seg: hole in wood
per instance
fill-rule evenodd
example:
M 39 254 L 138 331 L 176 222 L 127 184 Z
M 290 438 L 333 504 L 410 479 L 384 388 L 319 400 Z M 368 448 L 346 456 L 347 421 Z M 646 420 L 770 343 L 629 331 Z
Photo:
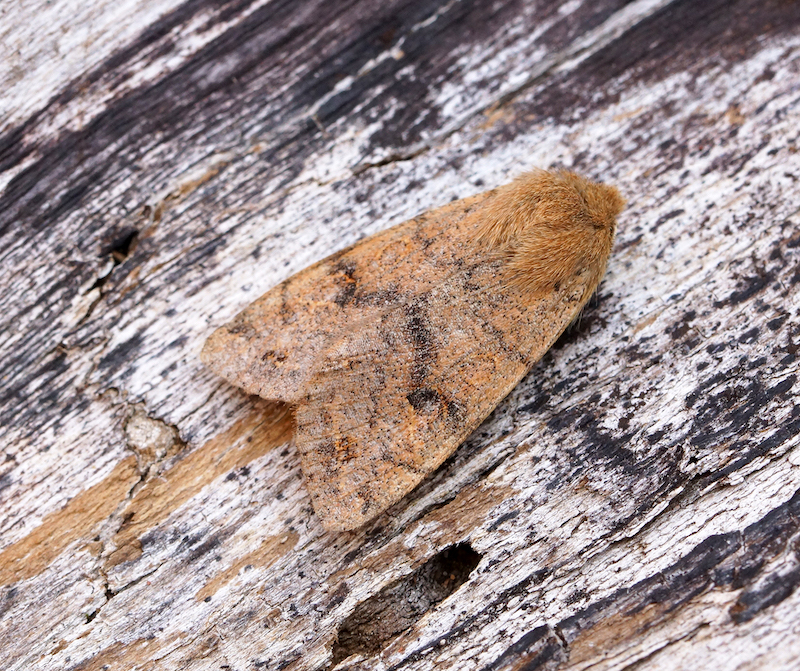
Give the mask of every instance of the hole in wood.
M 139 233 L 137 229 L 130 227 L 126 227 L 117 233 L 109 244 L 102 249 L 101 256 L 110 254 L 114 261 L 115 265 L 124 261 L 135 248 Z
M 334 665 L 352 655 L 357 654 L 371 656 L 383 649 L 390 640 L 409 628 L 429 610 L 455 591 L 466 581 L 481 559 L 481 555 L 473 550 L 468 543 L 462 543 L 450 547 L 437 554 L 414 572 L 385 587 L 378 593 L 358 605 L 348 618 L 340 626 L 337 639 L 332 651 Z

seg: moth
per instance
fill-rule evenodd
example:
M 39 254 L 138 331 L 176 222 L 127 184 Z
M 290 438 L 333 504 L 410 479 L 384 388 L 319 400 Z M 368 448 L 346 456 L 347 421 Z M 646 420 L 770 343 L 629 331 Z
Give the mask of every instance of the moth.
M 448 204 L 365 239 L 306 268 L 267 292 L 208 338 L 200 357 L 209 368 L 246 392 L 295 405 L 296 442 L 306 483 L 317 515 L 328 530 L 352 530 L 368 522 L 404 496 L 451 455 L 531 369 L 579 313 L 603 277 L 624 201 L 615 187 L 592 182 L 572 172 L 535 170 L 500 188 Z

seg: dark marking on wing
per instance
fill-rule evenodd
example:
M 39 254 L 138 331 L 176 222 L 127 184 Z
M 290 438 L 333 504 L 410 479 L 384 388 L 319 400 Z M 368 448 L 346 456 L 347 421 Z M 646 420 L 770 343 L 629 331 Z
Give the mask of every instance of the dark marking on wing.
M 407 395 L 407 399 L 417 413 L 426 414 L 431 414 L 439 410 L 443 400 L 441 396 L 436 390 L 428 388 L 418 388 Z

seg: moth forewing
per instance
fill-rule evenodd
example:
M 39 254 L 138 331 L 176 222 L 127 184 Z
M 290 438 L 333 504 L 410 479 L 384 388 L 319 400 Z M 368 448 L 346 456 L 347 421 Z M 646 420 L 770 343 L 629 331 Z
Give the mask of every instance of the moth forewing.
M 321 368 L 310 380 L 307 396 L 298 404 L 296 441 L 315 509 L 327 529 L 342 530 L 358 528 L 404 496 L 437 467 L 472 433 L 540 358 L 581 309 L 584 285 L 580 277 L 551 293 L 534 298 L 518 287 L 508 286 L 506 277 L 498 283 L 498 263 L 489 262 L 473 267 L 406 305 L 398 307 L 356 333 L 350 333 L 323 355 Z M 386 343 L 359 354 L 359 343 Z
M 308 378 L 321 351 L 343 330 L 427 290 L 454 272 L 462 261 L 466 241 L 475 238 L 477 222 L 466 217 L 494 193 L 487 192 L 448 205 L 371 236 L 300 271 L 250 304 L 230 322 L 220 327 L 208 338 L 201 354 L 203 363 L 232 384 L 267 399 L 294 402 L 301 398 Z

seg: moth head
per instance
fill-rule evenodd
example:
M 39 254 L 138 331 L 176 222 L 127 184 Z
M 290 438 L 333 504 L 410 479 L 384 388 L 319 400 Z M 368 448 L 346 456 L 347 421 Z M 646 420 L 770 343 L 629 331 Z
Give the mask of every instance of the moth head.
M 523 175 L 507 186 L 500 188 L 479 214 L 478 243 L 488 245 L 506 259 L 510 281 L 527 291 L 537 294 L 552 291 L 577 274 L 585 279 L 585 294 L 592 294 L 604 273 L 616 230 L 616 219 L 624 206 L 624 200 L 615 187 L 590 181 L 572 172 L 537 170 Z

